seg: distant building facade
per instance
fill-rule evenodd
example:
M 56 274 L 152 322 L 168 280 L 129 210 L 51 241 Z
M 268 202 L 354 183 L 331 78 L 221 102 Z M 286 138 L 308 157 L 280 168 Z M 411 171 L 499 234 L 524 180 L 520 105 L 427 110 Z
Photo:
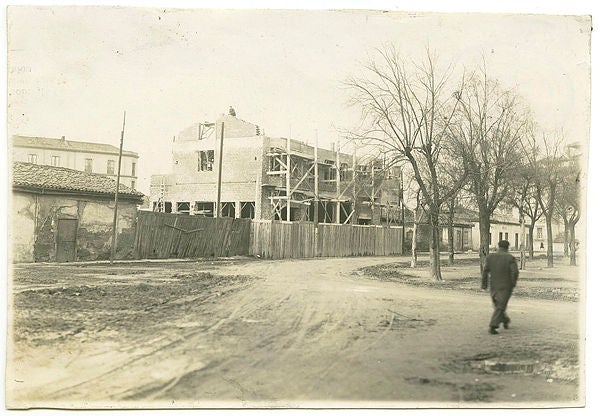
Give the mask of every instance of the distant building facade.
M 16 135 L 12 137 L 11 143 L 12 153 L 12 161 L 67 168 L 92 173 L 100 174 L 116 179 L 119 153 L 119 148 L 113 145 L 88 142 L 66 140 L 64 136 L 59 138 L 33 137 Z M 122 155 L 120 183 L 136 190 L 139 167 L 138 162 L 139 157 L 136 152 L 123 150 Z
M 12 173 L 12 196 L 9 208 L 9 240 L 12 262 L 66 262 L 84 260 L 108 259 L 111 249 L 112 227 L 114 211 L 114 194 L 116 186 L 115 180 L 107 176 L 58 167 L 19 162 L 14 162 Z M 122 185 L 119 192 L 119 203 L 117 227 L 117 258 L 128 258 L 132 256 L 137 208 L 144 194 Z

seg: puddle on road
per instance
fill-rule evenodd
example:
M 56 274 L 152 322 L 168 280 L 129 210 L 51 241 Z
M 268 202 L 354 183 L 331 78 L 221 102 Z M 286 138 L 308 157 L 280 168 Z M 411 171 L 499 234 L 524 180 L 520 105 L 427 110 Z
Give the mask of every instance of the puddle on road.
M 183 322 L 181 323 L 177 323 L 174 325 L 178 328 L 191 328 L 198 327 L 202 326 L 202 323 L 198 322 Z
M 506 362 L 495 360 L 484 360 L 482 361 L 478 361 L 470 362 L 471 367 L 475 369 L 480 369 L 488 373 L 501 374 L 534 374 L 539 366 L 537 363 L 530 361 L 510 361 Z
M 363 293 L 370 292 L 373 290 L 372 288 L 368 287 L 361 286 L 357 286 L 350 289 L 353 290 L 351 291 Z
M 541 366 L 540 361 L 530 357 L 526 358 L 516 358 L 500 357 L 493 353 L 484 353 L 454 361 L 446 367 L 449 371 L 474 372 L 493 374 L 517 374 L 528 375 L 539 374 Z
M 436 321 L 432 319 L 420 319 L 405 317 L 396 317 L 390 320 L 391 319 L 386 318 L 379 321 L 378 326 L 379 330 L 384 330 L 388 329 L 393 330 L 398 330 L 412 328 L 410 329 L 425 327 L 429 326 L 434 325 Z

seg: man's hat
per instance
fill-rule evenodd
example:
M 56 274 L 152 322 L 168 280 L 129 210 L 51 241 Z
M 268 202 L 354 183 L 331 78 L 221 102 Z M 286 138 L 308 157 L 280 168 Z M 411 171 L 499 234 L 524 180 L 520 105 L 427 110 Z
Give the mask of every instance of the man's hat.
M 498 244 L 498 247 L 506 249 L 508 249 L 510 244 L 509 243 L 509 242 L 505 240 L 500 240 Z

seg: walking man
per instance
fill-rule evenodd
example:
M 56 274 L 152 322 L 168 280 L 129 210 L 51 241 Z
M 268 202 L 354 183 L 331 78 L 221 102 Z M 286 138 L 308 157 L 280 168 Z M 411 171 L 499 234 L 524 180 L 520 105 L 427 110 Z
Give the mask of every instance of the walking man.
M 506 313 L 507 304 L 512 294 L 513 289 L 516 285 L 519 273 L 519 271 L 516 260 L 508 251 L 509 245 L 509 241 L 503 240 L 498 243 L 498 252 L 487 255 L 482 275 L 482 289 L 487 289 L 489 281 L 490 292 L 493 304 L 494 310 L 489 326 L 489 334 L 498 334 L 497 329 L 502 322 L 504 329 L 508 329 L 510 320 Z

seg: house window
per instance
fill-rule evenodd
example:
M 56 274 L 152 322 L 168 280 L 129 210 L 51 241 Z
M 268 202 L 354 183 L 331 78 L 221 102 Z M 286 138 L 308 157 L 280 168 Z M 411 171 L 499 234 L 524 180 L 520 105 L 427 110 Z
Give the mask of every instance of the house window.
M 60 166 L 60 156 L 55 156 L 55 155 L 51 157 L 51 165 L 54 166 Z
M 335 181 L 336 179 L 336 167 L 334 166 L 335 162 L 331 160 L 325 160 L 324 163 L 329 166 L 325 166 L 324 171 L 323 180 L 326 181 Z
M 38 158 L 37 154 L 29 154 L 28 157 L 28 162 L 33 164 L 37 164 L 38 160 Z
M 132 162 L 131 176 L 136 176 L 136 162 Z
M 509 241 L 509 234 L 507 231 L 504 235 L 504 240 Z
M 543 237 L 543 228 L 541 227 L 537 227 L 537 239 L 542 239 Z
M 235 218 L 235 203 L 233 202 L 224 202 L 226 203 L 222 203 L 221 210 L 221 216 L 224 217 L 228 217 Z
M 499 240 L 497 241 L 501 241 L 503 239 L 502 236 L 503 238 L 503 234 L 501 231 L 499 234 Z
M 113 160 L 108 160 L 107 163 L 107 174 L 110 175 L 114 175 L 115 173 L 115 161 Z
M 212 202 L 196 202 L 195 204 L 194 211 L 196 215 L 202 215 L 208 217 L 213 217 L 214 215 L 214 203 Z
M 178 213 L 184 213 L 189 214 L 190 210 L 190 203 L 188 202 L 177 202 L 176 205 L 176 209 Z
M 253 202 L 241 202 L 241 210 L 240 217 L 243 218 L 248 218 L 253 219 L 254 217 L 255 207 L 255 203 Z
M 209 150 L 205 151 L 198 151 L 198 171 L 212 171 L 214 162 L 214 150 Z
M 85 159 L 85 172 L 92 172 L 92 166 L 93 162 L 92 159 Z
M 280 157 L 278 156 L 270 156 L 269 159 L 269 171 L 274 172 L 282 171 L 284 170 L 282 165 L 280 162 Z
M 340 179 L 341 181 L 345 181 L 349 180 L 348 171 L 348 164 L 346 163 L 341 163 L 340 168 Z
M 131 189 L 135 189 L 136 185 L 136 181 L 135 180 L 131 180 Z

